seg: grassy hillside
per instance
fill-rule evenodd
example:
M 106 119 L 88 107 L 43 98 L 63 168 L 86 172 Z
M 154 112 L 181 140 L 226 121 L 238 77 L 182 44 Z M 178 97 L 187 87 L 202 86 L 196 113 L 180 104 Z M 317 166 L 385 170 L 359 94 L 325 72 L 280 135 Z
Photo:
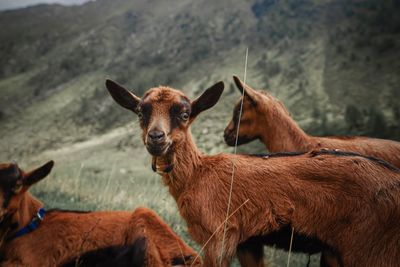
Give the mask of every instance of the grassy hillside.
M 231 115 L 231 111 L 238 94 L 231 81 L 232 74 L 243 76 L 245 48 L 249 47 L 248 83 L 254 87 L 267 89 L 284 102 L 297 121 L 310 133 L 321 135 L 344 134 L 366 135 L 400 140 L 400 49 L 400 6 L 396 1 L 360 0 L 284 0 L 218 1 L 98 0 L 81 6 L 42 5 L 18 10 L 0 12 L 0 136 L 0 161 L 16 160 L 24 167 L 33 166 L 48 159 L 54 159 L 57 164 L 53 175 L 37 187 L 33 192 L 50 206 L 85 209 L 131 209 L 139 205 L 145 205 L 155 209 L 181 234 L 186 237 L 185 225 L 177 214 L 175 204 L 158 177 L 150 171 L 150 159 L 141 142 L 136 117 L 116 105 L 107 94 L 104 85 L 105 78 L 111 78 L 129 87 L 139 95 L 149 88 L 161 84 L 179 88 L 193 97 L 218 80 L 224 80 L 227 87 L 221 101 L 214 109 L 201 115 L 193 128 L 194 135 L 200 148 L 209 153 L 232 150 L 224 145 L 222 132 Z M 268 249 L 269 256 L 275 266 L 285 265 L 286 254 Z M 262 152 L 264 147 L 257 142 L 239 149 L 245 152 Z M 305 266 L 307 256 L 297 256 L 292 266 Z M 319 259 L 314 256 L 312 265 Z

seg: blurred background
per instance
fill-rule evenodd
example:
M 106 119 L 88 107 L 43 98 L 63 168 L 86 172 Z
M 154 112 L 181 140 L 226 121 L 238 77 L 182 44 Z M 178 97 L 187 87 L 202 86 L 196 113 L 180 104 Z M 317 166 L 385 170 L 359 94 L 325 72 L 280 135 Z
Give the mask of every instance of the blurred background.
M 143 146 L 136 116 L 114 104 L 103 83 L 107 77 L 116 80 L 140 95 L 150 87 L 165 85 L 181 89 L 193 98 L 218 80 L 225 81 L 226 89 L 220 103 L 212 110 L 201 115 L 195 123 L 192 130 L 199 147 L 207 153 L 232 152 L 223 142 L 223 130 L 231 117 L 233 106 L 239 95 L 232 82 L 232 75 L 243 77 L 246 47 L 249 51 L 247 83 L 252 87 L 266 90 L 284 102 L 294 118 L 311 135 L 361 135 L 400 140 L 400 2 L 395 0 L 171 0 L 58 0 L 27 0 L 0 1 L 0 162 L 16 160 L 22 168 L 28 169 L 53 158 L 57 163 L 52 174 L 32 190 L 47 206 L 72 209 L 133 209 L 141 204 L 154 209 L 191 245 L 198 248 L 187 236 L 186 226 L 177 213 L 176 205 L 157 175 L 151 171 L 149 157 Z M 287 253 L 269 248 L 265 248 L 271 266 L 286 266 Z M 239 152 L 264 152 L 264 146 L 257 141 L 240 148 Z M 290 266 L 306 266 L 308 259 L 307 255 L 295 255 Z M 311 266 L 318 266 L 319 254 L 311 257 Z

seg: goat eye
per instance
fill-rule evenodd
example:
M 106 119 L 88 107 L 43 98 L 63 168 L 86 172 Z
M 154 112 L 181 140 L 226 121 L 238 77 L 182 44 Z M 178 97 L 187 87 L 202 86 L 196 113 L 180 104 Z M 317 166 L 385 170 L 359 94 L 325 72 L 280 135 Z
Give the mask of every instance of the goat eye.
M 183 121 L 187 121 L 189 118 L 189 114 L 187 112 L 183 112 L 183 114 L 182 112 L 180 116 Z
M 138 112 L 137 115 L 140 121 L 141 119 L 142 121 L 143 115 L 143 113 L 142 112 Z

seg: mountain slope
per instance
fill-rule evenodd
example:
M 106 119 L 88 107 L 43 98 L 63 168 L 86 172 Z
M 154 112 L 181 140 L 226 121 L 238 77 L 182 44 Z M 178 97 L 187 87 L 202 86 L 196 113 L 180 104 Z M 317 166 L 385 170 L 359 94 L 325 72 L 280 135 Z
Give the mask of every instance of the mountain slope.
M 267 88 L 284 101 L 297 119 L 309 130 L 317 134 L 344 133 L 348 130 L 343 117 L 347 108 L 360 115 L 355 118 L 361 126 L 354 133 L 398 138 L 399 107 L 394 97 L 399 96 L 399 19 L 394 15 L 400 9 L 397 4 L 387 1 L 276 1 L 272 0 L 254 1 L 168 1 L 111 1 L 102 0 L 79 6 L 67 7 L 56 5 L 44 5 L 0 13 L 0 93 L 2 135 L 12 143 L 16 128 L 25 133 L 30 124 L 38 127 L 33 132 L 48 131 L 55 124 L 60 131 L 51 135 L 48 143 L 41 141 L 45 146 L 59 142 L 79 140 L 127 123 L 132 117 L 114 106 L 104 90 L 103 83 L 105 77 L 110 77 L 133 88 L 139 94 L 150 87 L 165 84 L 184 89 L 192 95 L 213 82 L 223 78 L 229 84 L 231 74 L 243 74 L 244 49 L 249 46 L 249 84 L 261 88 Z M 387 127 L 385 133 L 377 133 L 370 129 L 374 123 L 370 117 L 377 118 Z M 32 114 L 43 105 L 45 120 L 34 119 Z M 64 131 L 74 131 L 72 135 L 65 136 Z M 21 153 L 25 148 L 15 149 Z M 230 114 L 230 106 L 225 110 Z

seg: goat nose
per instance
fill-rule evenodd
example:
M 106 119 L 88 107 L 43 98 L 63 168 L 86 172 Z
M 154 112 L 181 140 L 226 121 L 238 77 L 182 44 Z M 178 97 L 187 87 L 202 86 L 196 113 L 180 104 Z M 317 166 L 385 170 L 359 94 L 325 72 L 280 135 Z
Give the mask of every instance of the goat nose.
M 149 136 L 151 142 L 157 142 L 159 143 L 165 140 L 165 133 L 163 131 L 153 130 L 148 133 L 148 137 Z
M 224 136 L 227 137 L 229 137 L 232 133 L 233 131 L 234 130 L 229 127 L 227 127 L 224 131 Z
M 224 138 L 227 138 L 229 134 L 228 129 L 225 129 L 224 134 L 223 132 Z

